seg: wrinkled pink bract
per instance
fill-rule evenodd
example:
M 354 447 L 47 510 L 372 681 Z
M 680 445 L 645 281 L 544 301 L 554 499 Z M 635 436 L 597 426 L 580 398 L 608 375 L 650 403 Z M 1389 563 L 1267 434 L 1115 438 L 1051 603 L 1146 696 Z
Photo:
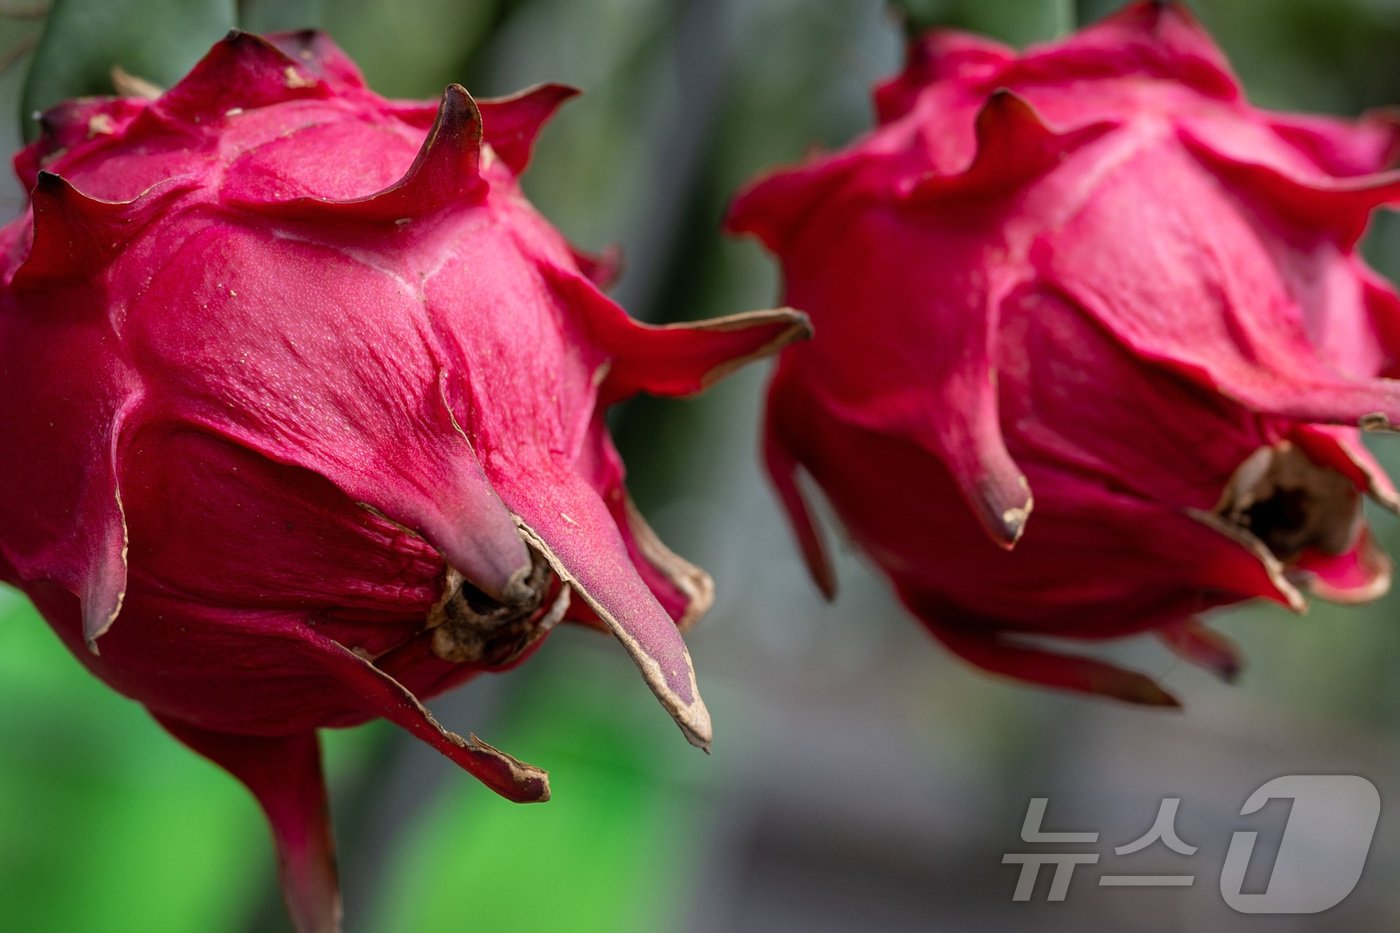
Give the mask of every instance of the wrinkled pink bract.
M 607 264 L 574 252 L 516 187 L 540 125 L 573 90 L 550 85 L 480 104 L 455 84 L 435 103 L 390 102 L 369 91 L 352 63 L 323 36 L 308 32 L 261 38 L 237 32 L 215 46 L 186 79 L 156 99 L 74 100 L 43 116 L 43 137 L 15 160 L 32 207 L 0 235 L 0 432 L 12 444 L 0 467 L 0 576 L 28 593 L 65 642 L 99 678 L 144 704 L 169 731 L 243 780 L 260 800 L 275 830 L 290 907 L 300 929 L 334 929 L 339 909 L 315 729 L 383 717 L 407 729 L 513 801 L 546 800 L 546 775 L 474 738 L 446 732 L 419 702 L 480 672 L 516 665 L 564 618 L 611 630 L 692 743 L 707 747 L 712 729 L 679 631 L 710 604 L 710 578 L 660 544 L 632 506 L 602 417 L 605 406 L 639 392 L 682 396 L 807 332 L 801 315 L 779 310 L 659 328 L 634 322 L 597 290 Z
M 1036 682 L 1168 706 L 1176 701 L 1148 678 L 1077 654 L 1049 650 L 1037 636 L 1095 639 L 1152 630 L 1183 655 L 1230 677 L 1239 665 L 1230 645 L 1199 622 L 1201 611 L 1260 596 L 1301 610 L 1307 593 L 1345 602 L 1374 599 L 1388 588 L 1391 567 L 1360 514 L 1366 494 L 1395 511 L 1395 489 L 1361 443 L 1358 429 L 1400 424 L 1400 309 L 1394 289 L 1361 261 L 1355 248 L 1372 209 L 1400 198 L 1400 173 L 1387 171 L 1397 143 L 1396 124 L 1377 115 L 1357 122 L 1272 113 L 1250 106 L 1220 52 L 1182 6 L 1139 2 L 1065 40 L 1020 53 L 976 36 L 937 31 L 911 44 L 907 69 L 875 90 L 878 127 L 845 149 L 769 175 L 736 200 L 729 227 L 758 237 L 781 261 L 789 303 L 812 314 L 817 340 L 785 351 L 770 389 L 765 458 L 816 581 L 830 595 L 835 585 L 819 531 L 796 482 L 800 467 L 815 480 L 852 536 L 892 581 L 905 604 L 951 649 L 979 666 Z

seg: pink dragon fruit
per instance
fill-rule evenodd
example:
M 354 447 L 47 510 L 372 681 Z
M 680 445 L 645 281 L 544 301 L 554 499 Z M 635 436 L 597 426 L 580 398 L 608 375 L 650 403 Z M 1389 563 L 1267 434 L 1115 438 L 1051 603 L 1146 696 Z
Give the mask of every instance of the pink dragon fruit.
M 1358 122 L 1268 113 L 1248 104 L 1222 55 L 1181 5 L 1140 2 L 1064 41 L 1017 53 L 978 37 L 937 31 L 912 44 L 906 71 L 875 91 L 879 126 L 849 147 L 759 181 L 733 205 L 730 228 L 755 235 L 782 261 L 788 301 L 812 314 L 819 339 L 784 352 L 769 393 L 766 460 L 816 580 L 829 594 L 835 586 L 818 532 L 794 480 L 800 467 L 815 479 L 854 538 L 892 580 L 906 605 L 951 649 L 983 668 L 1046 684 L 1163 705 L 1176 702 L 1149 678 L 1089 658 L 1055 652 L 1021 636 L 1055 635 L 1084 640 L 1154 630 L 1185 655 L 1229 676 L 1239 667 L 1231 646 L 1196 620 L 1200 611 L 1258 596 L 1301 609 L 1307 592 L 1342 601 L 1370 600 L 1387 590 L 1391 567 L 1360 514 L 1364 494 L 1396 511 L 1396 491 L 1362 444 L 1356 426 L 1383 427 L 1400 419 L 1400 307 L 1395 292 L 1355 252 L 1371 209 L 1400 198 L 1400 172 L 1385 172 L 1398 142 L 1395 122 L 1375 116 Z
M 117 690 L 143 703 L 171 733 L 248 784 L 271 820 L 290 908 L 301 930 L 334 929 L 340 915 L 315 729 L 383 717 L 410 731 L 512 801 L 546 800 L 545 773 L 438 724 L 419 701 L 476 675 L 519 664 L 563 618 L 611 630 L 690 741 L 707 748 L 712 730 L 680 631 L 711 604 L 710 577 L 662 546 L 631 504 L 603 419 L 604 408 L 637 392 L 683 396 L 806 333 L 805 319 L 787 309 L 656 328 L 632 321 L 589 280 L 607 269 L 570 248 L 516 187 L 540 125 L 573 90 L 551 85 L 480 104 L 454 84 L 436 105 L 387 101 L 366 88 L 354 65 L 321 34 L 232 35 L 216 45 L 184 80 L 157 98 L 73 100 L 43 115 L 43 137 L 15 159 L 31 209 L 0 234 L 0 431 L 12 446 L 0 469 L 0 576 L 25 591 L 84 665 Z

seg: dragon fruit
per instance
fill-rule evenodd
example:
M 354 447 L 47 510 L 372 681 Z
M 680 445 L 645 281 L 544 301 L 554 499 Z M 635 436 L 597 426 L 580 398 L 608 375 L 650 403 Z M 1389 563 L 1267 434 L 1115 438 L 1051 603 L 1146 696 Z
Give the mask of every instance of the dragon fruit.
M 781 309 L 664 328 L 637 323 L 598 291 L 609 264 L 576 252 L 527 202 L 516 184 L 542 122 L 575 91 L 555 84 L 480 103 L 453 84 L 436 104 L 389 101 L 368 90 L 352 62 L 321 34 L 229 35 L 184 80 L 154 99 L 76 99 L 42 115 L 42 138 L 15 159 L 31 207 L 0 234 L 0 431 L 12 446 L 0 469 L 0 577 L 27 592 L 67 646 L 104 682 L 144 704 L 167 731 L 243 780 L 271 820 L 290 909 L 300 930 L 336 928 L 339 906 L 316 729 L 387 718 L 514 801 L 547 800 L 546 774 L 476 739 L 444 730 L 420 702 L 479 673 L 518 665 L 565 618 L 611 631 L 692 744 L 708 747 L 712 729 L 680 631 L 710 606 L 711 578 L 661 544 L 630 502 L 602 412 L 637 391 L 675 397 L 697 392 L 735 367 L 807 334 L 803 316 Z
M 1400 138 L 1394 121 L 1377 115 L 1357 122 L 1267 112 L 1249 105 L 1223 56 L 1182 5 L 1141 1 L 1063 41 L 1017 52 L 976 36 L 938 30 L 912 43 L 905 71 L 875 90 L 879 126 L 845 149 L 769 175 L 738 197 L 729 228 L 756 236 L 782 263 L 788 302 L 811 313 L 819 338 L 784 352 L 769 391 L 765 459 L 816 581 L 830 595 L 835 579 L 796 476 L 810 474 L 856 542 L 891 580 L 902 600 L 946 646 L 977 666 L 1034 682 L 1165 706 L 1177 701 L 1150 678 L 1076 653 L 1050 650 L 1041 635 L 1088 641 L 1152 630 L 1183 655 L 1231 677 L 1241 664 L 1232 646 L 1198 619 L 1203 610 L 1260 596 L 1302 610 L 1308 593 L 1339 601 L 1371 600 L 1387 590 L 1391 566 L 1360 513 L 1366 495 L 1393 511 L 1400 507 L 1390 481 L 1362 444 L 1358 427 L 1386 428 L 1400 417 L 1400 304 L 1391 285 L 1366 266 L 1355 250 L 1372 209 L 1400 198 L 1400 172 L 1386 171 Z

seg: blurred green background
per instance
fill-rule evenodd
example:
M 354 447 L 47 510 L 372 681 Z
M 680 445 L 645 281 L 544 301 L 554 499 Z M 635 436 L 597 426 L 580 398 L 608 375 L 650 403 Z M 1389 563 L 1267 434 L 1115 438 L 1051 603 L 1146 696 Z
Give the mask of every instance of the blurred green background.
M 394 729 L 376 726 L 327 735 L 349 931 L 732 931 L 1382 929 L 1400 928 L 1400 817 L 1385 811 L 1362 885 L 1345 903 L 1320 917 L 1242 917 L 1224 907 L 1214 881 L 1244 798 L 1281 773 L 1357 772 L 1379 785 L 1386 805 L 1400 799 L 1400 593 L 1365 608 L 1315 607 L 1305 619 L 1254 606 L 1218 617 L 1250 661 L 1241 684 L 1227 688 L 1143 642 L 1112 646 L 1112 656 L 1154 674 L 1188 702 L 1184 713 L 1151 713 L 1013 686 L 971 673 L 934 647 L 854 554 L 841 554 L 842 598 L 829 607 L 810 588 L 756 464 L 755 442 L 764 371 L 756 367 L 694 402 L 634 402 L 614 419 L 636 497 L 665 540 L 715 574 L 720 600 L 689 640 L 718 729 L 712 758 L 691 750 L 650 697 L 621 649 L 589 631 L 563 630 L 519 672 L 480 680 L 432 704 L 440 719 L 550 770 L 555 800 L 543 807 L 513 807 Z M 21 88 L 46 12 L 16 0 L 0 3 L 0 149 L 18 146 L 19 114 L 59 86 L 105 79 L 84 69 L 98 50 L 120 43 L 131 71 L 165 82 L 177 76 L 233 21 L 255 30 L 315 24 L 329 29 L 383 94 L 430 99 L 452 80 L 488 97 L 547 80 L 584 88 L 543 135 L 525 187 L 540 207 L 581 247 L 623 246 L 627 272 L 613 294 L 636 316 L 655 321 L 706 317 L 773 303 L 779 283 L 757 246 L 717 235 L 726 200 L 755 171 L 849 139 L 869 123 L 868 86 L 899 67 L 899 30 L 876 0 L 347 0 L 55 3 L 66 40 L 40 45 L 50 83 Z M 173 743 L 140 709 L 85 675 L 19 595 L 0 591 L 0 931 L 253 931 L 285 929 L 266 832 L 252 801 L 230 777 Z M 1200 0 L 1193 5 L 1227 51 L 1257 104 L 1349 114 L 1400 100 L 1400 5 L 1392 0 Z M 1050 796 L 1053 828 L 1099 830 L 1110 846 L 1138 838 L 1164 796 L 1182 797 L 1179 831 L 1203 851 L 1187 865 L 1145 854 L 1120 869 L 1199 871 L 1191 890 L 1104 890 L 1079 877 L 1064 904 L 1010 903 L 1017 869 L 1007 865 L 1030 796 Z M 1067 4 L 1050 0 L 920 0 L 919 16 L 1023 43 L 1053 36 Z M 1392 277 L 1400 272 L 1400 225 L 1382 217 L 1366 244 L 1373 261 Z M 1373 516 L 1392 554 L 1400 554 L 1400 521 Z M 1376 450 L 1400 474 L 1400 441 L 1380 439 Z M 23 208 L 12 180 L 0 193 L 7 218 Z M 1084 22 L 1118 5 L 1092 0 L 1074 12 Z

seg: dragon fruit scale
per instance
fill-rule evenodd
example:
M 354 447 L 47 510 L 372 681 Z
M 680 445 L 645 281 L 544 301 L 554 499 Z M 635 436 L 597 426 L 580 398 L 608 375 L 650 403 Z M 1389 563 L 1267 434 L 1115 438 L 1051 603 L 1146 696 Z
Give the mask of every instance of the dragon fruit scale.
M 527 202 L 516 185 L 541 124 L 574 91 L 555 84 L 480 103 L 453 84 L 435 105 L 384 100 L 367 88 L 352 62 L 317 32 L 260 37 L 235 32 L 217 44 L 186 78 L 154 99 L 109 98 L 69 101 L 42 115 L 42 137 L 15 158 L 31 207 L 0 234 L 0 432 L 11 446 L 0 467 L 0 576 L 28 594 L 70 649 L 104 682 L 144 704 L 168 731 L 245 782 L 272 822 L 288 904 L 300 930 L 335 929 L 340 913 L 315 729 L 383 717 L 416 735 L 512 801 L 547 800 L 545 773 L 438 724 L 420 702 L 477 674 L 518 665 L 562 619 L 586 623 L 614 633 L 690 741 L 707 748 L 712 730 L 680 631 L 709 607 L 710 577 L 663 546 L 630 503 L 603 409 L 638 392 L 681 397 L 807 333 L 805 318 L 789 310 L 763 311 L 684 326 L 647 326 L 631 319 L 594 284 L 607 265 L 576 252 Z
M 811 314 L 818 338 L 783 352 L 768 395 L 765 459 L 818 585 L 831 594 L 834 576 L 797 475 L 811 476 L 849 532 L 939 641 L 978 667 L 1042 684 L 1168 706 L 1176 701 L 1149 677 L 1048 645 L 1046 636 L 1086 641 L 1152 631 L 1183 655 L 1229 677 L 1240 667 L 1233 648 L 1198 619 L 1203 610 L 1261 596 L 1301 611 L 1307 594 L 1345 602 L 1373 599 L 1387 591 L 1392 569 L 1360 512 L 1366 495 L 1397 511 L 1396 490 L 1362 443 L 1359 428 L 1386 428 L 1400 419 L 1400 299 L 1355 251 L 1372 209 L 1400 201 L 1400 172 L 1389 170 L 1400 138 L 1395 120 L 1377 114 L 1358 121 L 1267 112 L 1250 105 L 1220 51 L 1181 4 L 1138 1 L 1068 39 L 1020 52 L 972 35 L 937 30 L 911 43 L 906 70 L 875 90 L 878 126 L 848 147 L 762 178 L 734 202 L 729 228 L 756 236 L 781 262 L 788 302 Z

